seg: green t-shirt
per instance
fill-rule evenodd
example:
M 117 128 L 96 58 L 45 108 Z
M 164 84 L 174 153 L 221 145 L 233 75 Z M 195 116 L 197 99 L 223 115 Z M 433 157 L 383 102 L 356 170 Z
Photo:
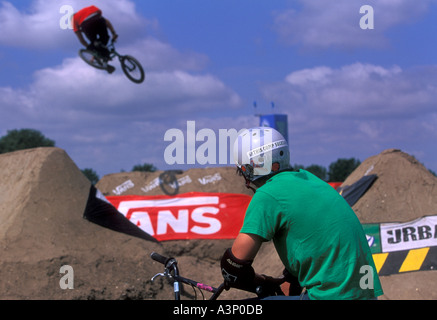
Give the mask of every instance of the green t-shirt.
M 362 225 L 349 205 L 331 186 L 305 170 L 297 172 L 287 171 L 276 175 L 256 191 L 248 207 L 241 233 L 256 234 L 268 241 L 273 240 L 276 249 L 281 260 L 288 271 L 293 275 L 297 277 L 302 287 L 306 287 L 310 299 L 371 299 L 383 294 L 379 279 Z

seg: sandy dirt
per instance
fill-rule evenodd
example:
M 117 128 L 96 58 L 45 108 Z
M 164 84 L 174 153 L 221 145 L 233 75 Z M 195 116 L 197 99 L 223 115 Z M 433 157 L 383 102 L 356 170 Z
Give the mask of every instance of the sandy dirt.
M 151 277 L 162 270 L 161 266 L 148 257 L 154 251 L 177 258 L 183 275 L 216 287 L 222 280 L 219 268 L 219 261 L 224 251 L 232 244 L 232 240 L 189 240 L 154 243 L 109 230 L 85 220 L 83 216 L 91 185 L 64 150 L 56 148 L 38 148 L 0 155 L 0 299 L 82 299 L 131 299 L 164 300 L 173 298 L 171 285 L 161 278 L 152 283 Z M 362 223 L 408 221 L 424 215 L 437 214 L 437 179 L 412 157 L 397 150 L 389 150 L 368 159 L 345 181 L 344 186 L 357 180 L 372 168 L 371 172 L 379 175 L 373 187 L 353 206 Z M 237 176 L 234 168 L 209 168 L 205 169 L 192 169 L 175 175 L 179 183 L 178 194 L 192 191 L 242 193 L 251 194 L 244 186 L 242 178 Z M 385 294 L 382 299 L 436 299 L 437 271 L 429 271 L 390 276 L 381 278 Z M 150 173 L 135 172 L 107 175 L 95 186 L 106 195 L 148 194 L 153 195 L 164 194 L 156 180 L 162 172 Z M 277 276 L 281 273 L 283 268 L 271 243 L 266 243 L 254 263 L 256 272 Z M 74 290 L 61 289 L 60 281 L 64 274 L 59 273 L 62 265 L 70 265 L 74 271 Z M 252 295 L 232 290 L 223 294 L 222 299 L 239 299 Z M 183 299 L 194 298 L 194 291 L 189 287 L 184 289 Z

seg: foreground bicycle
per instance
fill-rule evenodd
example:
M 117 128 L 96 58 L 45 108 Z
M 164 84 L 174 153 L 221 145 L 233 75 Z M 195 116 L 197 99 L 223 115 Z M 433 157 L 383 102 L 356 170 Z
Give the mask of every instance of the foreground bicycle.
M 181 300 L 181 290 L 180 284 L 186 284 L 191 286 L 195 291 L 196 287 L 201 293 L 204 300 L 204 296 L 202 290 L 207 292 L 214 293 L 208 300 L 216 300 L 226 288 L 225 283 L 223 283 L 217 288 L 183 277 L 179 274 L 179 270 L 176 258 L 168 258 L 161 255 L 155 252 L 150 255 L 152 259 L 164 265 L 164 273 L 159 273 L 152 277 L 152 282 L 159 276 L 164 277 L 173 281 L 175 300 Z M 278 286 L 275 288 L 269 288 L 258 286 L 254 292 L 259 298 L 263 298 L 269 296 L 280 295 L 284 295 L 280 287 Z
M 108 61 L 111 61 L 113 58 L 118 57 L 120 63 L 123 71 L 126 76 L 133 82 L 139 84 L 143 82 L 145 78 L 145 73 L 143 68 L 141 64 L 134 57 L 127 55 L 122 55 L 117 52 L 115 48 L 114 42 L 112 39 L 107 48 L 110 54 L 109 59 L 101 56 L 97 51 L 88 49 L 79 49 L 79 55 L 86 63 L 95 68 L 102 70 L 106 70 Z

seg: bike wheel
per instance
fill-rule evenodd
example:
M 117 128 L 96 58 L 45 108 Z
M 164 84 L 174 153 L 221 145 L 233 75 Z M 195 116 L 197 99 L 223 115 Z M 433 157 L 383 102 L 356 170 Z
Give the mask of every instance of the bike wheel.
M 86 49 L 83 49 L 79 50 L 79 55 L 86 63 L 95 68 L 103 70 L 104 69 L 106 69 L 102 60 L 98 57 L 97 57 L 95 52 L 91 50 Z
M 178 174 L 182 174 L 184 172 L 180 170 L 167 170 L 169 171 L 165 171 L 159 175 L 159 184 L 162 190 L 166 195 L 170 195 L 170 196 L 178 194 L 179 190 L 179 186 L 177 177 L 174 175 Z
M 140 63 L 134 58 L 131 56 L 128 55 L 120 57 L 120 61 L 122 69 L 125 74 L 132 82 L 137 83 L 141 83 L 144 81 L 145 77 L 145 73 Z

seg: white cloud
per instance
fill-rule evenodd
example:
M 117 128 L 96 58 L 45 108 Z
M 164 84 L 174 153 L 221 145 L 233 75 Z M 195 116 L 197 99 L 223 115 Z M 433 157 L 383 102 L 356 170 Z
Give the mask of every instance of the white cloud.
M 292 73 L 286 77 L 286 82 L 287 82 L 293 85 L 304 85 L 317 82 L 318 83 L 325 83 L 328 81 L 329 77 L 333 72 L 332 68 L 321 66 L 323 67 L 318 67 L 310 69 L 305 69 L 297 71 Z
M 78 57 L 64 59 L 60 65 L 46 67 L 33 72 L 28 85 L 20 87 L 0 87 L 0 103 L 3 115 L 0 119 L 1 134 L 6 134 L 6 130 L 18 128 L 34 128 L 56 141 L 58 146 L 67 150 L 80 167 L 94 167 L 105 173 L 116 172 L 120 169 L 130 169 L 134 163 L 149 159 L 151 163 L 162 162 L 163 146 L 162 141 L 166 130 L 173 127 L 175 122 L 195 119 L 212 111 L 224 112 L 242 105 L 240 96 L 216 76 L 204 71 L 208 61 L 208 56 L 194 52 L 182 52 L 168 44 L 138 31 L 131 41 L 120 41 L 117 50 L 122 54 L 130 54 L 141 62 L 146 72 L 145 82 L 140 85 L 130 82 L 121 71 L 117 60 L 112 63 L 118 70 L 110 75 L 103 71 L 94 69 L 86 64 Z M 62 30 L 59 26 L 59 8 L 66 3 L 53 0 L 41 1 L 34 1 L 31 10 L 19 11 L 11 3 L 3 2 L 0 6 L 0 44 L 34 49 L 56 47 L 67 43 L 65 32 L 73 36 L 72 30 Z M 123 31 L 132 30 L 144 24 L 144 19 L 137 15 L 133 2 L 125 0 L 94 1 L 111 19 L 114 25 L 119 25 L 122 29 L 117 30 L 122 38 Z M 85 1 L 69 1 L 75 8 L 86 5 Z M 73 38 L 75 46 L 79 43 Z M 16 29 L 21 20 L 22 25 Z
M 216 77 L 209 74 L 192 74 L 184 70 L 150 71 L 146 68 L 146 81 L 140 85 L 133 84 L 123 74 L 117 61 L 112 62 L 119 70 L 110 76 L 104 71 L 92 69 L 78 58 L 65 60 L 61 66 L 39 70 L 34 75 L 34 81 L 27 91 L 20 91 L 17 95 L 30 101 L 34 109 L 42 111 L 48 108 L 54 108 L 55 113 L 67 111 L 94 114 L 107 113 L 135 119 L 139 117 L 163 117 L 162 109 L 174 116 L 208 109 L 215 106 L 223 108 L 234 108 L 240 106 L 240 97 Z M 63 114 L 70 117 L 69 113 Z
M 415 1 L 407 0 L 369 0 L 364 2 L 356 0 L 335 0 L 330 1 L 322 0 L 299 0 L 299 9 L 288 9 L 282 12 L 276 12 L 274 16 L 274 27 L 283 42 L 290 45 L 298 45 L 304 48 L 338 48 L 342 49 L 361 48 L 375 48 L 385 46 L 389 43 L 385 33 L 391 28 L 407 24 L 412 22 L 426 12 L 432 0 Z M 360 21 L 364 14 L 359 13 L 362 5 L 370 5 L 374 10 L 374 29 L 361 30 Z
M 126 46 L 120 47 L 119 52 L 123 54 L 128 53 L 134 56 L 138 59 L 150 70 L 158 70 L 162 71 L 167 70 L 180 70 L 199 71 L 205 68 L 210 59 L 205 55 L 194 52 L 181 52 L 169 44 L 152 37 L 147 37 L 138 40 Z
M 43 115 L 46 122 L 62 118 L 72 119 L 116 116 L 134 119 L 139 119 L 152 117 L 157 118 L 182 115 L 219 108 L 223 109 L 240 107 L 241 98 L 214 75 L 202 72 L 208 60 L 207 56 L 193 52 L 181 52 L 170 45 L 151 37 L 147 37 L 139 40 L 128 46 L 116 47 L 121 54 L 130 54 L 139 60 L 145 69 L 146 79 L 142 85 L 132 84 L 122 72 L 117 57 L 110 63 L 118 69 L 114 74 L 109 75 L 104 71 L 94 69 L 86 64 L 79 58 L 67 58 L 59 65 L 38 70 L 33 73 L 33 81 L 25 88 L 0 88 L 2 94 L 0 99 L 5 107 L 10 106 L 11 115 L 22 109 L 25 118 L 37 119 Z M 162 110 L 167 110 L 164 115 Z
M 294 163 L 318 162 L 315 160 L 336 153 L 338 157 L 357 157 L 363 160 L 367 157 L 378 153 L 387 148 L 413 149 L 422 151 L 429 156 L 432 152 L 428 149 L 434 145 L 437 138 L 436 124 L 437 114 L 436 104 L 437 98 L 437 66 L 427 66 L 404 69 L 397 66 L 387 67 L 369 64 L 357 63 L 336 68 L 321 66 L 292 72 L 281 82 L 267 85 L 262 88 L 263 96 L 274 101 L 289 117 L 289 133 Z
M 134 162 L 140 162 L 149 157 L 149 163 L 158 164 L 163 161 L 163 146 L 162 141 L 166 130 L 173 127 L 175 121 L 184 121 L 198 118 L 199 113 L 204 115 L 211 111 L 224 111 L 240 107 L 242 103 L 240 96 L 214 75 L 201 72 L 207 57 L 194 53 L 182 53 L 174 48 L 155 39 L 145 39 L 137 42 L 133 52 L 143 64 L 146 71 L 146 81 L 140 85 L 130 82 L 121 71 L 118 61 L 113 61 L 118 70 L 110 75 L 103 71 L 94 69 L 86 64 L 79 58 L 67 58 L 59 65 L 42 69 L 33 73 L 31 83 L 25 87 L 0 87 L 0 103 L 3 115 L 0 119 L 0 127 L 4 130 L 19 128 L 34 128 L 56 141 L 58 146 L 67 150 L 80 167 L 98 167 L 100 172 L 108 173 L 131 168 Z M 154 68 L 148 68 L 150 61 L 145 54 L 140 54 L 146 48 L 159 53 L 154 55 L 153 62 Z M 131 53 L 128 47 L 120 47 L 120 52 Z M 177 58 L 173 64 L 165 64 L 173 58 Z
M 282 103 L 287 102 L 303 112 L 313 112 L 320 115 L 353 118 L 379 118 L 408 117 L 415 113 L 433 110 L 437 95 L 437 87 L 435 83 L 437 79 L 437 67 L 415 68 L 403 70 L 398 66 L 388 68 L 370 64 L 356 63 L 350 65 L 346 65 L 337 69 L 325 66 L 311 68 L 293 72 L 288 75 L 283 83 L 267 86 L 263 89 L 264 95 Z

